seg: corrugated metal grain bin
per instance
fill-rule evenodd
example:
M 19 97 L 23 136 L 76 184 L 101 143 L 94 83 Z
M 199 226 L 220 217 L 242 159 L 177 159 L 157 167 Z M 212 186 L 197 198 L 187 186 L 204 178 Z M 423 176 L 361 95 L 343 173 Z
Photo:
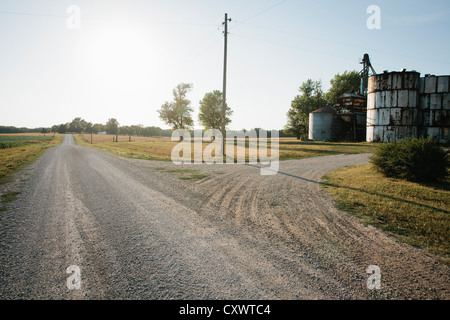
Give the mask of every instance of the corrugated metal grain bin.
M 420 96 L 419 103 L 421 126 L 419 132 L 420 135 L 437 138 L 442 143 L 449 143 L 448 131 L 450 127 L 450 76 L 440 76 L 428 75 L 421 79 L 420 88 Z
M 332 133 L 333 125 L 333 120 L 337 110 L 330 106 L 326 106 L 314 111 L 309 114 L 309 140 L 322 141 L 331 140 L 333 137 L 333 131 Z
M 400 139 L 411 136 L 417 133 L 419 122 L 418 110 L 419 101 L 420 73 L 414 71 L 410 72 L 397 72 L 385 73 L 373 76 L 369 80 L 368 102 L 367 107 L 367 127 L 366 138 L 368 142 L 380 141 L 383 142 Z

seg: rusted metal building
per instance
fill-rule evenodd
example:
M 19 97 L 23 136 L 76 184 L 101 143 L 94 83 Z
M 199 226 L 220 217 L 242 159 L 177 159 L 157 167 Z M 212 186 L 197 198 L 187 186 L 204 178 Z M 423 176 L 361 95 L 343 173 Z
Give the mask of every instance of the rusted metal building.
M 421 122 L 421 126 L 419 129 L 419 135 L 434 137 L 442 143 L 449 143 L 450 113 L 450 76 L 437 76 L 425 75 L 425 77 L 420 79 L 420 83 L 419 90 L 420 94 L 419 107 L 419 114 Z
M 418 116 L 418 109 L 420 74 L 417 72 L 393 72 L 389 73 L 385 73 L 373 76 L 369 80 L 367 110 L 367 141 L 380 141 L 384 142 L 411 136 L 417 136 L 419 123 Z
M 421 136 L 437 138 L 442 143 L 449 143 L 448 134 L 450 125 L 449 92 L 450 76 L 426 76 L 420 79 L 420 73 L 413 71 L 408 72 L 404 70 L 400 72 L 387 72 L 369 77 L 367 104 L 367 142 L 374 142 L 378 141 L 383 142 L 397 140 L 408 137 L 416 137 Z
M 366 108 L 367 100 L 365 96 L 349 93 L 345 93 L 340 97 L 337 105 L 333 106 L 326 106 L 314 111 L 309 114 L 309 139 L 319 141 L 366 141 Z

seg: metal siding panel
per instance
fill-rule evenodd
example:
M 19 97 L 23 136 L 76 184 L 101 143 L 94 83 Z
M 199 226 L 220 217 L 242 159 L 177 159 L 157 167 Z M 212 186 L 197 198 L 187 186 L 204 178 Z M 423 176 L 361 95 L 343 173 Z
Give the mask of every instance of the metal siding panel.
M 424 93 L 425 83 L 425 78 L 420 78 L 419 83 L 419 90 L 420 94 L 423 94 Z
M 374 110 L 368 110 L 367 113 L 367 125 L 370 126 L 375 125 L 376 115 L 377 110 L 373 109 Z
M 390 91 L 385 91 L 384 94 L 384 102 L 383 107 L 388 108 L 390 108 L 392 105 L 392 91 L 388 90 Z
M 379 91 L 377 92 L 376 93 L 375 108 L 377 109 L 382 108 L 383 104 L 383 92 Z
M 425 110 L 421 113 L 422 125 L 422 126 L 426 127 L 430 126 L 430 110 Z
M 376 89 L 376 81 L 377 77 L 375 76 L 373 76 L 369 78 L 368 85 L 368 92 L 369 94 L 375 91 Z
M 369 142 L 373 142 L 374 140 L 374 127 L 372 126 L 368 126 L 366 129 L 366 141 Z
M 392 75 L 392 89 L 395 90 L 403 89 L 402 85 L 403 75 L 398 73 Z
M 385 109 L 379 109 L 378 112 L 378 120 L 376 124 L 377 125 L 389 125 L 390 121 L 390 109 Z
M 407 90 L 401 90 L 397 91 L 398 96 L 398 100 L 397 107 L 408 107 L 409 105 L 408 106 L 409 91 Z
M 376 126 L 375 128 L 374 126 L 374 141 L 385 141 L 383 140 L 384 134 L 384 127 L 380 126 Z
M 418 96 L 418 95 L 416 90 L 409 90 L 409 95 L 408 99 L 409 107 L 413 108 L 417 108 Z
M 439 76 L 437 80 L 437 92 L 440 93 L 448 93 L 449 91 L 449 79 L 450 77 L 446 76 Z
M 443 95 L 442 104 L 442 108 L 446 110 L 450 110 L 450 93 L 447 93 Z
M 388 124 L 391 125 L 400 125 L 401 123 L 401 118 L 402 110 L 399 108 L 391 108 L 390 111 L 390 120 Z
M 420 88 L 420 74 L 418 73 L 410 73 L 406 75 L 405 84 L 405 89 L 415 90 L 419 90 Z
M 419 103 L 419 108 L 422 110 L 429 109 L 429 95 L 425 94 L 421 94 L 420 96 Z
M 436 94 L 430 94 L 430 109 L 441 109 L 442 107 L 442 96 L 439 94 L 434 93 Z
M 375 109 L 376 97 L 376 93 L 370 93 L 369 95 L 368 93 L 367 104 L 367 110 L 374 109 Z
M 426 77 L 425 80 L 425 93 L 435 93 L 436 91 L 436 84 L 437 80 L 436 77 L 432 76 L 434 77 Z

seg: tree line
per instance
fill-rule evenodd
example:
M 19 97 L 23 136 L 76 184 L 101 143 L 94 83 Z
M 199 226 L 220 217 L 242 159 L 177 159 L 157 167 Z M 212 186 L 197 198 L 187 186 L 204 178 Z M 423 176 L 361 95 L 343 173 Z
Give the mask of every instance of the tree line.
M 192 116 L 193 109 L 190 101 L 187 97 L 189 92 L 194 88 L 192 83 L 179 83 L 172 91 L 172 100 L 164 102 L 157 111 L 161 120 L 172 128 L 170 129 L 163 129 L 153 126 L 145 127 L 141 125 L 121 126 L 116 118 L 110 118 L 105 124 L 88 122 L 80 117 L 75 118 L 71 122 L 55 125 L 50 128 L 31 129 L 0 126 L 0 133 L 52 132 L 57 133 L 95 133 L 104 132 L 115 135 L 120 134 L 134 136 L 171 136 L 173 130 L 180 129 L 186 129 L 192 131 L 194 124 L 194 120 Z M 309 113 L 326 105 L 333 105 L 337 104 L 340 96 L 345 93 L 355 93 L 359 92 L 361 78 L 358 71 L 346 71 L 342 74 L 336 74 L 330 82 L 331 88 L 327 93 L 323 93 L 321 81 L 316 81 L 309 79 L 301 84 L 299 88 L 299 94 L 292 100 L 290 108 L 287 113 L 287 123 L 284 129 L 279 131 L 281 137 L 295 137 L 299 139 L 307 135 L 309 128 Z M 215 90 L 205 94 L 203 98 L 199 103 L 199 109 L 198 122 L 206 129 L 217 129 L 221 131 L 222 119 L 223 96 L 221 91 Z M 229 125 L 231 121 L 232 109 L 225 104 L 225 126 Z M 261 128 L 254 128 L 257 132 Z
M 64 134 L 67 133 L 100 133 L 104 132 L 108 134 L 112 134 L 117 135 L 117 134 L 148 137 L 153 136 L 171 136 L 171 130 L 163 129 L 154 126 L 132 125 L 121 126 L 116 118 L 110 118 L 105 124 L 88 122 L 80 117 L 77 117 L 70 122 L 52 126 L 48 131 L 49 132 Z

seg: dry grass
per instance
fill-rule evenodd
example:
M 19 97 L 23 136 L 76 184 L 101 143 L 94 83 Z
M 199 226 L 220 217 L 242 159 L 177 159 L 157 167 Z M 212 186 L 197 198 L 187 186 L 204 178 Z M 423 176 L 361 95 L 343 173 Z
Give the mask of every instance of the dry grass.
M 449 183 L 426 185 L 385 177 L 376 171 L 371 164 L 344 168 L 331 173 L 324 179 L 327 190 L 336 197 L 340 208 L 363 219 L 364 223 L 373 225 L 409 244 L 419 247 L 423 247 L 440 256 L 445 263 L 450 263 L 450 198 Z
M 39 143 L 33 143 L 11 148 L 4 149 L 0 149 L 0 183 L 4 183 L 8 181 L 12 173 L 35 160 L 46 150 L 50 147 L 58 145 L 62 142 L 64 135 L 60 135 L 56 134 L 52 140 L 48 141 L 39 141 Z M 44 136 L 44 134 L 10 134 L 6 135 L 1 135 L 4 140 L 8 136 L 15 137 L 19 136 L 24 137 L 30 137 L 31 142 L 37 136 Z M 46 137 L 52 136 L 54 135 L 46 134 Z
M 119 136 L 118 143 L 113 142 L 114 135 L 92 135 L 92 145 L 91 143 L 91 134 L 82 134 L 78 135 L 74 135 L 77 144 L 92 147 L 100 150 L 109 152 L 119 156 L 151 160 L 171 161 L 171 152 L 178 142 L 172 142 L 169 137 L 131 137 L 131 142 L 128 136 Z M 370 153 L 374 152 L 376 145 L 367 143 L 341 143 L 319 142 L 300 141 L 294 138 L 280 138 L 279 143 L 279 154 L 280 160 L 301 159 L 320 156 L 343 154 L 349 154 Z M 248 162 L 249 154 L 248 140 L 247 138 L 245 149 L 245 158 Z M 235 144 L 235 161 L 238 153 L 243 151 L 242 148 Z M 203 143 L 202 151 L 208 146 L 208 143 Z M 192 148 L 191 160 L 194 159 L 193 146 Z M 270 157 L 270 139 L 268 145 L 268 151 Z

